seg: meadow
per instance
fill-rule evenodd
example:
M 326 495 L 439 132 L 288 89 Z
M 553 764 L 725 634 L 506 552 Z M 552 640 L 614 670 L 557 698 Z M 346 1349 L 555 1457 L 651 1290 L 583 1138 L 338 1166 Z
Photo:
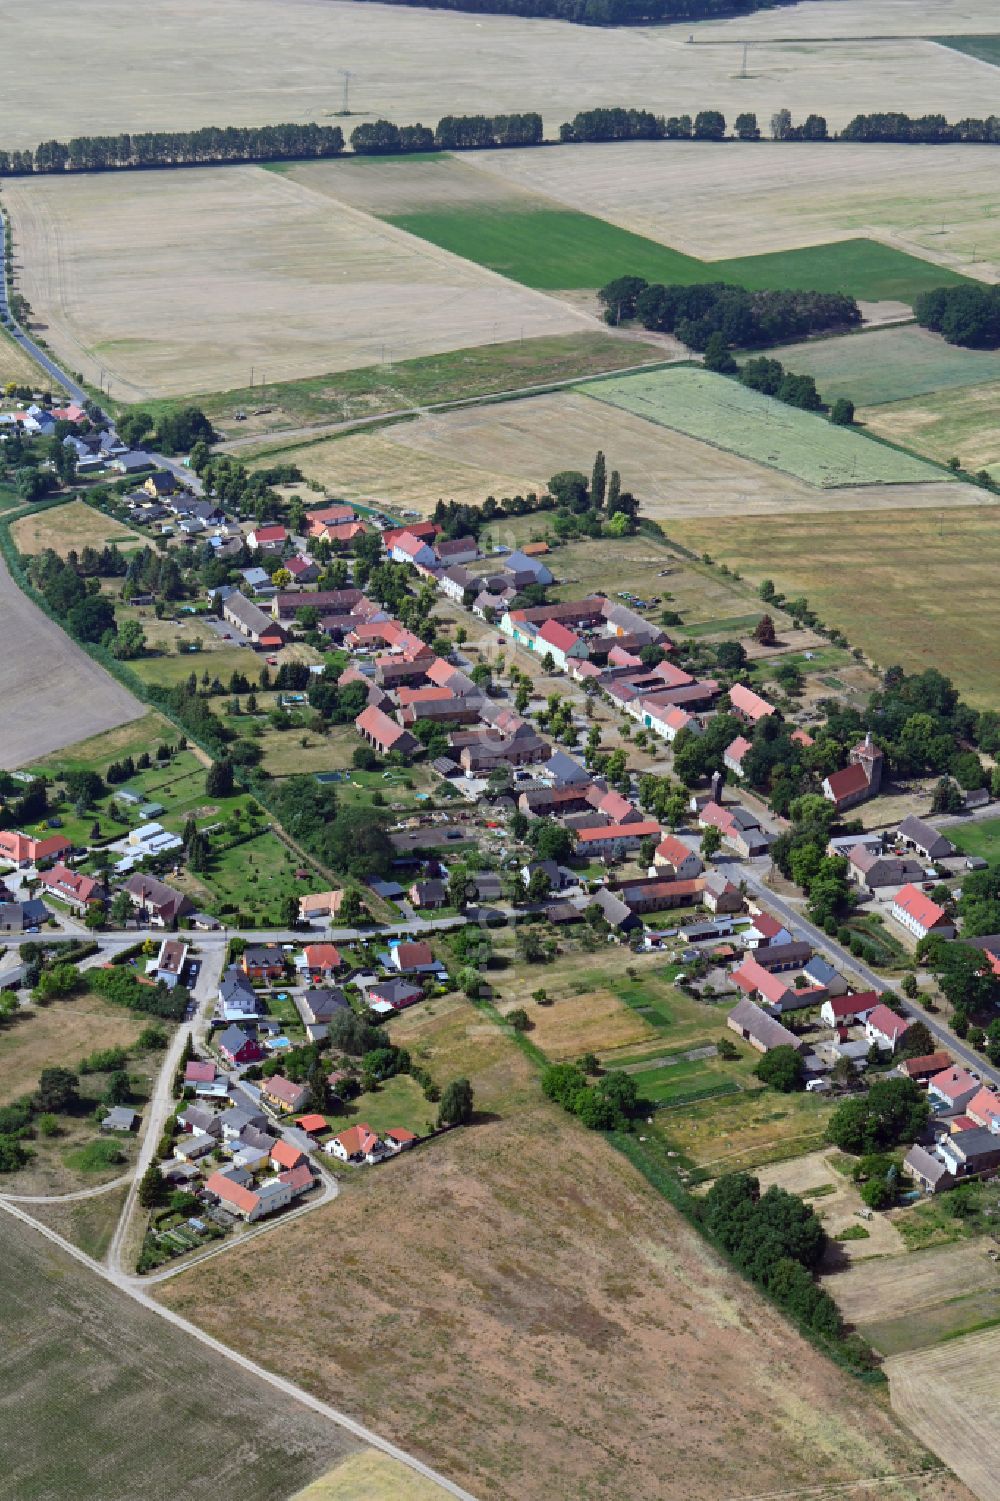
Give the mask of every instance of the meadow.
M 845 395 L 859 408 L 867 409 L 915 397 L 1000 381 L 1000 352 L 966 349 L 946 343 L 942 338 L 914 325 L 867 330 L 859 334 L 782 345 L 774 353 L 789 370 L 813 376 L 824 399 L 829 402 Z
M 862 409 L 860 418 L 870 430 L 894 442 L 898 442 L 944 464 L 956 456 L 970 473 L 984 469 L 996 479 L 1000 473 L 1000 380 L 989 383 L 942 390 L 908 400 Z
M 733 517 L 712 522 L 677 521 L 670 531 L 687 546 L 738 567 L 754 584 L 767 577 L 790 596 L 805 596 L 824 622 L 838 627 L 874 661 L 884 667 L 897 662 L 912 672 L 934 667 L 951 677 L 971 702 L 983 708 L 996 704 L 995 643 L 1000 620 L 993 580 L 1000 560 L 996 507 L 995 503 L 937 513 L 927 510 L 774 517 L 768 523 L 766 546 L 762 546 L 758 524 Z M 913 567 L 919 559 L 919 578 Z
M 1000 819 L 989 819 L 950 826 L 949 838 L 965 854 L 987 859 L 992 865 L 1000 860 Z
M 4 1455 L 4 1486 L 10 1496 L 65 1501 L 171 1501 L 181 1495 L 197 1501 L 268 1501 L 306 1483 L 360 1446 L 345 1433 L 169 1325 L 27 1227 L 0 1212 L 0 1314 L 5 1332 L 1 1365 L 6 1396 L 0 1421 Z M 141 1434 L 141 1442 L 122 1442 L 124 1433 Z
M 12 382 L 29 387 L 33 390 L 52 390 L 52 380 L 5 330 L 0 329 L 0 389 Z
M 741 385 L 736 381 L 698 369 L 687 367 L 593 382 L 579 388 L 586 395 L 798 478 L 816 487 L 941 480 L 942 472 L 907 455 L 865 439 L 857 432 L 834 426 L 820 416 L 799 410 Z
M 87 545 L 99 549 L 114 543 L 125 553 L 147 544 L 147 539 L 133 529 L 97 511 L 80 500 L 71 500 L 67 504 L 23 516 L 12 523 L 10 532 L 19 552 L 24 556 L 36 554 L 50 546 L 64 558 L 70 550 L 82 551 Z

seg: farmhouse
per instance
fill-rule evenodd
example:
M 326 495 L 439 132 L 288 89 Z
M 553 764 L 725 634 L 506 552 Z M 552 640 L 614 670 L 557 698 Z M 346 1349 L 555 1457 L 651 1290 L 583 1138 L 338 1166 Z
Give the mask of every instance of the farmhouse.
M 254 645 L 266 649 L 275 649 L 284 645 L 287 640 L 286 631 L 258 606 L 238 592 L 227 597 L 223 604 L 223 618 Z
M 807 1046 L 780 1023 L 766 1013 L 749 998 L 744 998 L 727 1016 L 727 1026 L 739 1035 L 759 1052 L 766 1053 L 779 1046 L 789 1046 L 799 1053 Z
M 899 1016 L 883 1003 L 879 1003 L 865 1019 L 865 1032 L 868 1042 L 877 1044 L 881 1049 L 894 1052 L 899 1040 L 911 1024 L 909 1020 Z
M 691 879 L 701 874 L 704 869 L 702 859 L 675 835 L 671 834 L 663 838 L 656 848 L 654 855 L 654 864 L 668 872 L 678 879 Z
M 365 1123 L 359 1123 L 330 1138 L 325 1144 L 323 1149 L 343 1162 L 355 1164 L 366 1163 L 370 1164 L 380 1161 L 386 1154 L 378 1135 Z
M 741 779 L 743 775 L 743 761 L 747 754 L 752 748 L 752 742 L 742 736 L 738 736 L 724 749 L 723 760 L 725 767 Z
M 75 910 L 83 911 L 90 905 L 100 902 L 103 898 L 104 892 L 98 881 L 90 877 L 71 870 L 61 864 L 57 864 L 50 870 L 41 875 L 40 884 L 43 891 L 62 900 Z
M 822 1004 L 819 1017 L 830 1027 L 844 1026 L 864 1020 L 879 1006 L 879 999 L 876 991 L 868 991 L 855 994 L 831 996 Z
M 848 856 L 851 873 L 862 888 L 872 892 L 883 887 L 898 887 L 921 878 L 923 869 L 916 861 L 874 853 L 861 845 L 856 845 Z
M 743 911 L 743 897 L 738 886 L 731 881 L 720 871 L 710 870 L 701 879 L 703 904 L 714 913 L 737 913 Z
M 233 1176 L 233 1170 L 214 1172 L 205 1183 L 206 1190 L 222 1204 L 248 1222 L 254 1222 L 288 1205 L 292 1196 L 290 1186 L 276 1178 L 265 1183 L 255 1190 L 248 1187 Z
M 1000 1133 L 1000 1096 L 983 1085 L 965 1107 L 965 1114 L 978 1125 L 985 1127 L 996 1133 Z
M 413 754 L 420 746 L 419 740 L 407 730 L 375 706 L 368 706 L 354 721 L 355 727 L 366 741 L 384 755 L 394 751 L 406 756 Z
M 635 849 L 647 838 L 658 839 L 661 833 L 660 825 L 653 821 L 643 821 L 609 825 L 601 827 L 580 829 L 577 834 L 577 850 L 584 857 L 617 858 Z
M 367 988 L 366 999 L 371 1007 L 387 1007 L 394 1011 L 401 1010 L 423 999 L 424 993 L 422 988 L 401 977 L 391 977 L 378 980 Z
M 891 916 L 920 940 L 932 932 L 943 939 L 953 939 L 956 935 L 955 925 L 940 906 L 913 884 L 908 884 L 897 893 L 889 908 Z
M 730 691 L 730 697 L 733 713 L 748 724 L 754 724 L 776 712 L 774 706 L 752 690 L 741 684 L 734 684 Z
M 904 847 L 913 849 L 927 861 L 946 859 L 955 854 L 955 846 L 942 834 L 926 821 L 911 815 L 903 820 L 897 831 L 897 838 Z

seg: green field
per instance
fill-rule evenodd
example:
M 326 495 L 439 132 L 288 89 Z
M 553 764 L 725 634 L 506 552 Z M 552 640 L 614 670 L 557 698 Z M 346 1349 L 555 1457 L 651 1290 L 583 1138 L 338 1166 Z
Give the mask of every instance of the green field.
M 1000 66 L 1000 34 L 979 34 L 981 35 L 939 36 L 929 39 L 949 48 L 993 65 Z
M 948 837 L 962 853 L 986 859 L 992 864 L 1000 862 L 1000 818 L 977 821 L 971 821 L 963 825 L 951 825 L 948 830 Z
M 642 276 L 651 281 L 686 284 L 723 280 L 752 289 L 800 289 L 847 293 L 860 298 L 912 300 L 922 290 L 967 279 L 900 251 L 865 238 L 728 260 L 705 262 L 593 216 L 571 210 L 480 204 L 469 206 L 444 207 L 388 216 L 388 223 L 532 288 L 553 291 L 597 288 L 623 273 Z
M 859 417 L 869 430 L 941 463 L 946 463 L 957 456 L 966 470 L 973 473 L 986 469 L 995 480 L 1000 470 L 1000 380 L 935 391 L 925 395 L 863 409 Z
M 0 1441 L 4 1454 L 2 1494 L 14 1501 L 200 1501 L 268 1501 L 291 1494 L 359 1445 L 345 1433 L 144 1308 L 31 1229 L 0 1212 L 0 1318 L 5 1334 L 0 1361 L 5 1399 L 0 1414 Z
M 438 1108 L 424 1099 L 421 1088 L 410 1076 L 400 1075 L 386 1081 L 374 1092 L 364 1093 L 351 1102 L 345 1114 L 325 1112 L 328 1123 L 335 1134 L 350 1126 L 365 1123 L 379 1134 L 397 1126 L 411 1130 L 421 1136 L 433 1128 Z
M 875 406 L 945 389 L 962 387 L 1000 380 L 1000 352 L 965 349 L 946 343 L 942 338 L 913 325 L 872 330 L 852 335 L 782 346 L 774 352 L 788 370 L 814 376 L 821 395 L 829 402 L 841 396 L 850 397 L 858 407 Z
M 795 476 L 816 487 L 923 482 L 942 479 L 941 471 L 919 460 L 872 441 L 857 432 L 833 426 L 821 416 L 797 409 L 743 386 L 739 382 L 700 369 L 684 367 L 590 382 L 578 388 L 582 393 L 656 423 Z

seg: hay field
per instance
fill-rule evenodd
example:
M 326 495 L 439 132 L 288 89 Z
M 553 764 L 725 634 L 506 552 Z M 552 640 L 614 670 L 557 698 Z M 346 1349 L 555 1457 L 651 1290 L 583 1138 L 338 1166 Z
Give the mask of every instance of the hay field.
M 802 42 L 761 42 L 754 50 L 749 79 L 737 79 L 746 17 L 716 35 L 733 39 L 733 46 L 688 46 L 692 24 L 607 30 L 538 19 L 443 12 L 336 0 L 220 0 L 207 9 L 195 0 L 172 0 L 143 12 L 141 26 L 127 0 L 95 0 L 82 34 L 72 0 L 57 0 L 43 12 L 26 11 L 18 17 L 18 66 L 5 83 L 5 147 L 35 146 L 42 138 L 134 130 L 321 119 L 341 108 L 340 67 L 353 70 L 350 107 L 360 117 L 434 123 L 441 114 L 540 110 L 550 135 L 577 110 L 619 101 L 673 113 L 715 106 L 729 113 L 752 108 L 765 118 L 782 105 L 801 115 L 817 109 L 838 126 L 859 110 L 895 108 L 918 114 L 931 106 L 950 115 L 989 114 L 995 99 L 988 69 L 971 57 L 908 38 L 815 45 L 814 5 L 782 9 L 772 18 L 751 18 Z M 850 11 L 848 31 L 877 32 L 860 0 L 815 9 Z M 947 5 L 934 8 L 934 31 L 945 33 L 966 29 Z M 982 0 L 973 30 L 990 31 Z
M 235 168 L 10 182 L 4 195 L 14 226 L 23 289 L 55 352 L 94 380 L 101 369 L 110 374 L 112 397 L 129 400 L 246 385 L 255 366 L 257 379 L 280 380 L 512 339 L 598 327 L 589 315 L 521 288 L 262 168 Z
M 542 1100 L 532 1067 L 509 1036 L 457 995 L 392 1022 L 392 1035 L 442 1080 L 464 1072 L 473 1082 L 482 1119 L 379 1170 L 349 1176 L 336 1203 L 161 1285 L 160 1300 L 253 1349 L 265 1343 L 274 1369 L 301 1371 L 305 1346 L 312 1390 L 346 1400 L 357 1415 L 378 1414 L 382 1430 L 490 1501 L 662 1500 L 667 1473 L 672 1493 L 703 1501 L 808 1486 L 819 1467 L 830 1482 L 916 1471 L 920 1452 L 872 1398 L 811 1349 L 720 1262 L 635 1171 L 603 1141 Z M 900 1494 L 927 1495 L 920 1482 L 902 1482 Z M 938 1479 L 937 1495 L 957 1497 L 950 1480 Z
M 0 1211 L 0 1317 L 5 1333 L 0 1361 L 5 1398 L 0 1415 L 0 1439 L 4 1454 L 3 1490 L 6 1496 L 64 1501 L 174 1501 L 181 1495 L 194 1501 L 270 1501 L 302 1485 L 360 1446 L 349 1436 L 148 1311 L 29 1228 Z
M 39 367 L 15 341 L 4 331 L 0 330 L 0 388 L 12 382 L 29 386 L 34 390 L 53 390 L 54 384 L 51 377 Z
M 944 463 L 958 455 L 964 467 L 974 473 L 985 467 L 995 478 L 1000 471 L 1000 381 L 988 384 L 943 390 L 907 401 L 901 401 L 862 410 L 859 417 L 872 431 Z
M 951 677 L 973 704 L 989 708 L 996 700 L 996 643 L 1000 620 L 995 581 L 1000 562 L 1000 530 L 995 500 L 973 509 L 861 512 L 771 518 L 764 541 L 754 520 L 675 521 L 669 530 L 684 544 L 736 566 L 755 583 L 768 576 L 789 596 L 805 595 L 824 621 L 836 625 L 882 667 L 898 662 L 913 672 L 934 666 Z
M 5 705 L 0 737 L 0 768 L 14 769 L 81 740 L 144 716 L 145 707 L 97 664 L 21 591 L 0 559 L 0 614 L 4 627 L 4 650 L 0 654 L 0 701 Z
M 1000 1501 L 1000 1385 L 996 1379 L 1000 1359 L 1000 1329 L 954 1339 L 932 1350 L 921 1350 L 886 1361 L 892 1406 L 911 1431 L 949 1466 L 981 1501 Z
M 532 1022 L 531 1040 L 553 1061 L 571 1061 L 590 1051 L 602 1053 L 654 1041 L 656 1034 L 640 1014 L 626 1005 L 611 991 L 606 989 L 558 998 L 552 1004 L 540 1005 L 531 998 L 531 989 L 526 984 L 519 993 L 508 993 L 499 1009 L 505 1014 L 516 1005 L 523 1006 Z
M 31 556 L 51 546 L 64 559 L 70 550 L 82 551 L 85 546 L 100 548 L 114 543 L 127 552 L 131 546 L 145 545 L 146 540 L 140 533 L 78 500 L 73 500 L 65 505 L 26 515 L 12 523 L 10 532 L 19 552 L 24 556 Z
M 819 488 L 855 485 L 940 481 L 941 472 L 912 457 L 874 443 L 849 429 L 835 427 L 820 415 L 808 413 L 743 386 L 738 382 L 700 369 L 683 367 L 591 382 L 579 389 L 593 398 L 783 472 Z
M 552 474 L 564 468 L 589 469 L 598 446 L 606 452 L 609 468 L 619 467 L 623 485 L 640 497 L 644 513 L 660 521 L 678 517 L 781 514 L 826 509 L 830 499 L 823 490 L 792 476 L 572 390 L 417 418 L 373 431 L 277 450 L 277 458 L 297 464 L 305 475 L 341 498 L 431 510 L 439 498 L 481 503 L 489 493 L 499 497 L 540 489 Z M 836 501 L 841 509 L 968 505 L 984 493 L 923 468 L 932 482 L 839 488 Z M 266 466 L 271 460 L 263 449 L 254 462 Z
M 840 396 L 850 397 L 859 409 L 904 402 L 912 397 L 1000 381 L 1000 352 L 966 349 L 946 343 L 942 338 L 914 325 L 870 330 L 862 334 L 782 345 L 773 352 L 790 371 L 813 375 L 822 396 L 829 402 Z
M 436 1483 L 427 1479 L 378 1449 L 364 1449 L 343 1460 L 327 1473 L 294 1495 L 290 1501 L 445 1501 L 449 1493 Z
M 540 194 L 707 260 L 777 251 L 853 237 L 870 237 L 981 280 L 1000 279 L 1000 217 L 996 217 L 995 160 L 990 146 L 926 146 L 801 143 L 778 150 L 771 144 L 633 143 L 576 145 L 568 152 L 531 150 L 483 153 L 464 159 L 508 183 Z M 972 64 L 995 83 L 996 73 L 981 64 Z M 809 0 L 794 11 L 805 14 L 815 3 Z M 783 21 L 793 13 L 783 8 L 773 14 Z

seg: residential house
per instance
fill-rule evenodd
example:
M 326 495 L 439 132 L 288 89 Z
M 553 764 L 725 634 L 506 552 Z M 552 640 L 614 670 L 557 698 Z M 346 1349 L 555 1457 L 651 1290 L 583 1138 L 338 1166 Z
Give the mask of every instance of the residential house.
M 222 1056 L 231 1066 L 243 1066 L 257 1062 L 265 1057 L 265 1050 L 255 1036 L 235 1024 L 227 1027 L 218 1037 L 217 1045 Z
M 299 585 L 315 583 L 319 575 L 318 565 L 300 553 L 285 559 L 282 566 L 290 573 L 293 583 Z
M 261 1082 L 261 1096 L 282 1113 L 296 1113 L 302 1110 L 309 1098 L 309 1089 L 307 1085 L 295 1083 L 278 1074 Z
M 432 972 L 439 967 L 434 959 L 430 945 L 424 941 L 408 942 L 402 941 L 390 947 L 391 961 L 396 969 L 403 973 L 427 973 Z
M 929 1150 L 917 1144 L 910 1148 L 903 1161 L 903 1170 L 911 1177 L 928 1193 L 934 1194 L 952 1187 L 955 1181 L 948 1162 L 934 1150 Z
M 157 980 L 163 982 L 168 988 L 173 989 L 182 981 L 189 954 L 189 946 L 177 937 L 163 940 L 156 962 L 155 976 Z
M 310 512 L 306 519 L 305 533 L 309 538 L 318 539 L 323 537 L 328 528 L 352 522 L 356 516 L 352 506 L 345 504 L 328 505 L 321 509 Z
M 35 930 L 50 919 L 51 913 L 42 900 L 33 898 L 25 901 L 0 901 L 0 933 L 19 934 Z
M 743 940 L 746 948 L 752 950 L 762 948 L 770 944 L 784 944 L 791 941 L 792 934 L 780 921 L 767 912 L 758 912 L 749 926 L 743 930 Z
M 746 723 L 754 725 L 763 719 L 776 713 L 775 707 L 751 689 L 741 684 L 734 684 L 730 690 L 730 700 L 733 713 Z
M 328 1024 L 338 1012 L 350 1011 L 350 1005 L 343 991 L 338 987 L 314 987 L 309 989 L 301 996 L 296 996 L 296 1005 L 304 1024 L 308 1026 Z
M 448 568 L 474 561 L 479 555 L 478 543 L 474 536 L 466 536 L 452 539 L 436 541 L 433 548 L 438 562 L 442 568 Z
M 343 963 L 339 950 L 331 943 L 307 944 L 304 949 L 304 967 L 311 980 L 320 981 L 325 977 L 336 973 Z
M 384 1144 L 391 1152 L 395 1154 L 413 1147 L 419 1139 L 417 1135 L 405 1128 L 399 1127 L 392 1127 L 384 1133 Z
M 480 578 L 461 565 L 450 565 L 438 576 L 438 586 L 447 596 L 456 602 L 463 605 L 478 593 L 480 586 Z
M 896 1014 L 883 1003 L 879 1003 L 865 1019 L 865 1034 L 869 1043 L 875 1043 L 883 1050 L 894 1052 L 900 1039 L 911 1024 L 909 1020 Z
M 554 619 L 543 623 L 536 633 L 534 648 L 540 656 L 550 655 L 557 669 L 566 671 L 569 662 L 574 659 L 586 659 L 589 654 L 589 649 L 585 640 L 574 631 Z
M 391 977 L 378 980 L 368 987 L 366 994 L 366 1002 L 370 1008 L 386 1014 L 390 1011 L 399 1011 L 423 999 L 425 993 L 421 987 L 401 977 Z
M 771 842 L 770 837 L 760 826 L 755 817 L 741 805 L 724 806 L 711 799 L 698 810 L 698 822 L 701 827 L 718 827 L 724 843 L 747 859 L 766 852 Z
M 283 979 L 285 971 L 285 955 L 278 945 L 249 945 L 244 951 L 239 962 L 244 974 L 252 980 L 268 981 Z
M 865 1021 L 879 1005 L 879 997 L 876 991 L 867 991 L 862 993 L 831 995 L 823 1004 L 820 1011 L 820 1016 L 824 1023 L 831 1027 L 847 1026 L 854 1023 Z
M 928 1080 L 928 1098 L 937 1105 L 942 1105 L 953 1114 L 961 1113 L 979 1092 L 981 1088 L 979 1081 L 966 1071 L 956 1065 L 952 1064 Z
M 993 1174 L 1000 1165 L 1000 1137 L 995 1133 L 983 1127 L 974 1127 L 940 1139 L 936 1142 L 933 1154 L 942 1162 L 954 1182 Z
M 267 650 L 279 649 L 288 640 L 286 631 L 258 606 L 238 592 L 227 597 L 223 604 L 223 618 L 254 645 Z
M 277 1178 L 264 1183 L 258 1188 L 252 1189 L 235 1180 L 231 1170 L 214 1172 L 204 1186 L 224 1207 L 237 1214 L 247 1222 L 252 1223 L 288 1205 L 292 1197 L 290 1185 Z
M 737 736 L 725 749 L 723 755 L 723 761 L 726 768 L 738 777 L 743 778 L 743 761 L 746 755 L 752 748 L 752 742 L 743 736 Z
M 983 1085 L 965 1107 L 965 1114 L 978 1125 L 986 1128 L 995 1133 L 1000 1133 L 1000 1095 Z
M 830 774 L 822 783 L 823 795 L 834 804 L 839 813 L 879 795 L 884 767 L 884 755 L 868 732 L 862 742 L 852 748 L 849 754 L 849 763 L 847 767 Z
M 897 838 L 904 847 L 913 849 L 927 861 L 934 861 L 949 858 L 955 854 L 955 847 L 941 832 L 925 821 L 915 816 L 909 816 L 901 822 L 897 831 Z
M 70 852 L 72 848 L 70 840 L 60 834 L 39 837 L 12 830 L 0 830 L 0 860 L 5 860 L 19 868 L 26 868 L 32 865 L 38 867 L 45 862 L 56 859 Z
M 316 919 L 336 917 L 339 912 L 343 899 L 343 890 L 325 892 L 303 895 L 299 901 L 299 916 L 301 921 L 310 922 Z
M 650 838 L 659 841 L 662 832 L 659 824 L 649 820 L 579 830 L 577 834 L 577 852 L 581 857 L 589 859 L 595 858 L 614 859 L 639 848 L 644 839 Z
M 704 865 L 699 855 L 692 850 L 677 835 L 667 834 L 657 846 L 654 855 L 654 865 L 675 879 L 692 879 L 703 872 Z
M 433 910 L 447 906 L 447 889 L 443 881 L 435 879 L 414 882 L 410 887 L 407 894 L 411 903 L 415 908 L 423 910 Z
M 112 1107 L 101 1123 L 101 1129 L 125 1134 L 133 1132 L 139 1123 L 139 1116 L 135 1111 L 123 1106 Z
M 829 996 L 841 996 L 848 990 L 847 979 L 820 955 L 813 955 L 803 967 L 802 971 L 810 985 L 821 986 Z
M 279 1139 L 272 1144 L 270 1151 L 270 1160 L 277 1170 L 292 1170 L 307 1160 L 305 1155 L 300 1149 L 284 1139 Z
M 324 1146 L 324 1150 L 346 1163 L 357 1165 L 364 1163 L 372 1164 L 381 1160 L 386 1154 L 378 1136 L 366 1123 L 359 1123 L 330 1138 Z
M 278 1181 L 288 1189 L 292 1198 L 296 1198 L 313 1187 L 315 1182 L 311 1166 L 307 1160 L 304 1160 L 294 1168 L 281 1171 L 278 1175 Z
M 789 1046 L 798 1052 L 803 1051 L 807 1045 L 748 998 L 743 998 L 727 1016 L 727 1026 L 740 1036 L 759 1052 L 766 1053 L 780 1046 Z
M 714 913 L 738 913 L 743 911 L 744 900 L 739 888 L 720 871 L 711 869 L 701 878 L 702 892 L 702 901 L 707 908 Z
M 265 1010 L 264 1003 L 254 990 L 250 980 L 237 964 L 226 970 L 219 984 L 216 1015 L 227 1023 L 248 1020 L 255 1021 Z
M 795 1009 L 801 994 L 779 976 L 763 968 L 754 957 L 748 956 L 731 974 L 732 980 L 745 995 L 776 1010 Z M 812 995 L 811 1004 L 817 999 Z
M 408 530 L 404 530 L 389 544 L 387 539 L 391 560 L 408 564 L 425 569 L 433 568 L 438 561 L 433 548 L 429 543 Z
M 90 906 L 102 901 L 105 894 L 104 889 L 96 879 L 72 870 L 61 864 L 57 864 L 41 874 L 39 885 L 44 892 L 61 900 L 77 911 L 84 911 Z
M 285 527 L 279 524 L 266 524 L 257 526 L 247 534 L 247 543 L 251 549 L 272 552 L 280 552 L 288 540 L 288 533 Z
M 553 583 L 553 575 L 546 565 L 540 562 L 537 556 L 528 555 L 524 550 L 516 550 L 505 557 L 505 571 L 519 577 L 529 575 L 531 583 L 546 587 Z
M 920 940 L 931 933 L 945 939 L 954 939 L 956 934 L 955 922 L 928 895 L 912 884 L 908 884 L 896 893 L 889 908 L 890 915 Z
M 143 873 L 135 873 L 124 884 L 124 890 L 131 900 L 141 923 L 157 927 L 172 927 L 181 917 L 191 913 L 192 904 L 189 898 L 153 876 Z
M 196 1085 L 200 1083 L 214 1083 L 216 1076 L 216 1068 L 214 1063 L 210 1061 L 189 1060 L 185 1066 L 184 1081 L 185 1085 L 189 1084 Z

